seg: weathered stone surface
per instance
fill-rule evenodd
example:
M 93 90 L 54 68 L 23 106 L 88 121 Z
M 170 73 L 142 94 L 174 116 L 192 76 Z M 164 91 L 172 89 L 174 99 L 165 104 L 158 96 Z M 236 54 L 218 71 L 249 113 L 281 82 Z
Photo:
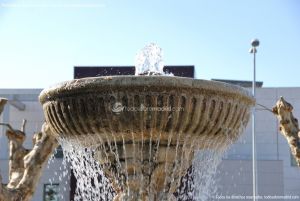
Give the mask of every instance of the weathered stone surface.
M 96 134 L 101 136 L 101 140 L 109 143 L 113 136 L 118 141 L 123 141 L 132 140 L 132 136 L 137 140 L 141 140 L 142 137 L 155 139 L 160 138 L 161 142 L 169 139 L 169 133 L 192 133 L 196 137 L 208 135 L 217 135 L 222 138 L 224 132 L 230 131 L 232 133 L 229 137 L 236 138 L 234 133 L 238 133 L 238 129 L 247 123 L 249 115 L 249 105 L 253 105 L 254 101 L 247 93 L 247 92 L 239 87 L 208 81 L 185 78 L 157 76 L 116 76 L 114 77 L 103 77 L 74 80 L 43 91 L 40 96 L 40 100 L 43 105 L 46 119 L 54 133 L 65 136 L 71 136 L 82 137 L 82 143 L 89 144 L 89 139 L 85 136 Z M 179 141 L 186 141 L 185 135 L 174 135 L 171 144 L 180 137 Z M 113 108 L 120 103 L 122 111 L 114 112 Z M 140 134 L 143 130 L 143 136 Z

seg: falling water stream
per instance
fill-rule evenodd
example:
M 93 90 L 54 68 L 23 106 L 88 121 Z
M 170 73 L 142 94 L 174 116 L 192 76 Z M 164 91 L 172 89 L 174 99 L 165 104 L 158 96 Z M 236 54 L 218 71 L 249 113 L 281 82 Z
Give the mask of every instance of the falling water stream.
M 108 201 L 113 199 L 116 193 L 113 189 L 110 181 L 106 177 L 101 164 L 99 160 L 105 161 L 110 154 L 116 154 L 116 158 L 120 160 L 121 156 L 117 156 L 118 152 L 111 151 L 120 148 L 113 143 L 111 145 L 111 150 L 108 150 L 105 156 L 101 156 L 101 160 L 97 154 L 99 147 L 103 147 L 106 145 L 96 145 L 92 147 L 85 147 L 80 143 L 73 140 L 65 139 L 61 138 L 59 141 L 63 149 L 64 155 L 64 160 L 71 164 L 71 168 L 77 180 L 77 186 L 76 190 L 75 201 L 90 200 Z M 221 145 L 221 142 L 204 140 L 200 143 L 208 143 L 206 144 L 200 144 L 193 161 L 193 168 L 189 170 L 185 176 L 181 178 L 181 185 L 174 192 L 174 196 L 179 200 L 185 201 L 190 200 L 200 201 L 211 200 L 217 192 L 217 185 L 214 176 L 218 166 L 221 161 L 221 157 L 228 146 Z M 166 189 L 168 183 L 173 181 L 177 178 L 172 178 L 177 169 L 184 168 L 181 166 L 176 166 L 177 162 L 176 159 L 172 162 L 173 168 L 170 170 L 171 167 L 165 164 L 166 171 L 171 171 L 171 175 L 168 181 L 164 181 Z M 148 142 L 140 142 L 140 144 L 135 146 L 136 152 L 142 152 L 146 143 Z M 138 157 L 131 159 L 135 161 L 136 168 L 143 165 L 138 163 L 145 163 Z M 178 153 L 180 160 L 184 160 L 185 156 L 181 153 Z M 119 178 L 121 181 L 124 176 L 120 171 Z M 125 164 L 118 161 L 118 166 L 122 166 Z M 133 177 L 138 176 L 140 174 L 131 173 Z M 172 200 L 168 198 L 157 199 L 158 200 Z M 159 154 L 157 149 L 152 155 Z M 153 160 L 160 156 L 154 156 Z M 149 200 L 156 200 L 153 198 L 149 198 Z M 155 144 L 152 149 L 156 149 Z M 143 180 L 147 178 L 139 178 Z M 149 189 L 147 190 L 151 191 L 154 189 Z M 93 138 L 92 135 L 88 138 Z M 190 152 L 191 155 L 195 153 Z M 127 176 L 129 173 L 125 173 Z

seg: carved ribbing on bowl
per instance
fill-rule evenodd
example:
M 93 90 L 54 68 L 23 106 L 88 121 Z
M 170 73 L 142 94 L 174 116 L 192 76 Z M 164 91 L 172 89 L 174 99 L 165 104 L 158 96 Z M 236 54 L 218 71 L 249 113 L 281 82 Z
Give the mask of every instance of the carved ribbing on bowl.
M 197 137 L 204 135 L 221 136 L 229 130 L 232 134 L 230 137 L 235 138 L 239 128 L 246 125 L 249 115 L 249 105 L 253 105 L 253 100 L 248 96 L 239 87 L 225 87 L 219 83 L 200 81 L 204 83 L 197 83 L 198 80 L 193 80 L 185 78 L 163 77 L 159 77 L 159 81 L 163 83 L 155 83 L 157 77 L 152 77 L 153 81 L 156 85 L 152 86 L 146 84 L 141 87 L 144 76 L 137 79 L 136 77 L 113 77 L 109 79 L 97 78 L 103 83 L 94 84 L 95 79 L 85 80 L 81 83 L 77 82 L 63 84 L 60 88 L 57 88 L 43 92 L 40 98 L 44 108 L 46 120 L 50 123 L 52 129 L 58 134 L 67 136 L 108 133 L 114 133 L 117 140 L 121 140 L 117 133 L 134 133 L 139 140 L 141 131 L 147 136 L 151 133 L 154 135 L 162 134 L 162 140 L 167 139 L 170 133 L 191 133 Z M 120 103 L 124 110 L 115 113 L 113 110 L 116 103 Z M 190 88 L 184 85 L 186 80 L 190 81 L 192 85 Z M 108 85 L 109 81 L 120 85 L 118 86 Z M 129 81 L 132 81 L 139 84 L 137 87 Z M 174 80 L 170 84 L 167 80 Z M 209 86 L 214 84 L 218 86 Z M 124 84 L 120 84 L 123 80 Z M 183 84 L 182 88 L 179 84 Z
M 75 139 L 85 146 L 98 146 L 97 159 L 103 167 L 104 172 L 110 179 L 118 195 L 116 199 L 134 200 L 138 199 L 163 200 L 174 192 L 182 176 L 190 165 L 195 149 L 220 149 L 236 139 L 248 122 L 250 109 L 254 102 L 253 98 L 242 88 L 216 82 L 175 77 L 153 76 L 118 76 L 81 79 L 66 82 L 42 92 L 40 100 L 43 105 L 46 120 L 55 134 L 68 139 Z
M 45 117 L 52 127 L 55 133 L 69 136 L 78 135 L 109 133 L 128 133 L 135 132 L 137 140 L 142 131 L 147 135 L 150 133 L 156 134 L 162 132 L 167 137 L 168 133 L 177 133 L 181 132 L 186 133 L 191 133 L 196 136 L 203 135 L 222 135 L 225 131 L 238 129 L 240 121 L 245 127 L 249 113 L 247 106 L 242 103 L 216 96 L 208 98 L 201 95 L 195 96 L 192 93 L 187 96 L 175 94 L 165 95 L 159 95 L 149 92 L 144 94 L 134 90 L 130 92 L 118 92 L 112 95 L 89 94 L 87 97 L 83 96 L 78 98 L 68 97 L 64 98 L 44 104 Z M 113 112 L 113 108 L 117 101 L 123 104 L 124 110 L 118 113 Z M 127 111 L 126 108 L 132 109 L 143 110 L 141 111 Z M 167 111 L 148 111 L 155 108 Z

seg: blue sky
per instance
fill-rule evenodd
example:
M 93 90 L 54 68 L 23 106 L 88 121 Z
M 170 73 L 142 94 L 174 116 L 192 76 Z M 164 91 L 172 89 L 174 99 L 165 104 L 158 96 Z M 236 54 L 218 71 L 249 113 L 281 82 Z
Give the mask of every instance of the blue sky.
M 257 56 L 257 79 L 264 82 L 264 86 L 269 87 L 291 86 L 300 87 L 300 1 L 294 0 L 195 0 L 149 0 L 145 1 L 137 0 L 53 0 L 49 1 L 45 0 L 0 0 L 0 88 L 44 88 L 62 81 L 72 79 L 73 75 L 73 66 L 84 65 L 134 65 L 135 54 L 148 43 L 155 42 L 164 50 L 164 64 L 169 65 L 195 65 L 197 79 L 209 79 L 213 78 L 243 80 L 252 80 L 252 55 L 248 53 L 251 39 L 258 38 L 261 42 Z

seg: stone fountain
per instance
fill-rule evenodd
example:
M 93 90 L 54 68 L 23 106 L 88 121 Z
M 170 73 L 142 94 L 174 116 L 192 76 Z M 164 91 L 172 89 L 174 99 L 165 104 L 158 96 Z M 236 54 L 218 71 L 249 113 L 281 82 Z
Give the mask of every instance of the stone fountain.
M 254 100 L 247 91 L 237 86 L 217 82 L 162 75 L 161 62 L 155 62 L 151 59 L 143 57 L 143 64 L 148 63 L 151 67 L 156 66 L 157 71 L 150 70 L 142 66 L 139 71 L 140 76 L 126 76 L 94 77 L 67 81 L 45 90 L 41 93 L 40 98 L 46 119 L 54 134 L 59 138 L 78 143 L 83 147 L 93 147 L 93 157 L 100 167 L 115 192 L 114 200 L 174 200 L 173 194 L 180 184 L 180 180 L 192 163 L 196 150 L 222 150 L 237 139 L 248 123 L 250 110 L 254 104 Z

